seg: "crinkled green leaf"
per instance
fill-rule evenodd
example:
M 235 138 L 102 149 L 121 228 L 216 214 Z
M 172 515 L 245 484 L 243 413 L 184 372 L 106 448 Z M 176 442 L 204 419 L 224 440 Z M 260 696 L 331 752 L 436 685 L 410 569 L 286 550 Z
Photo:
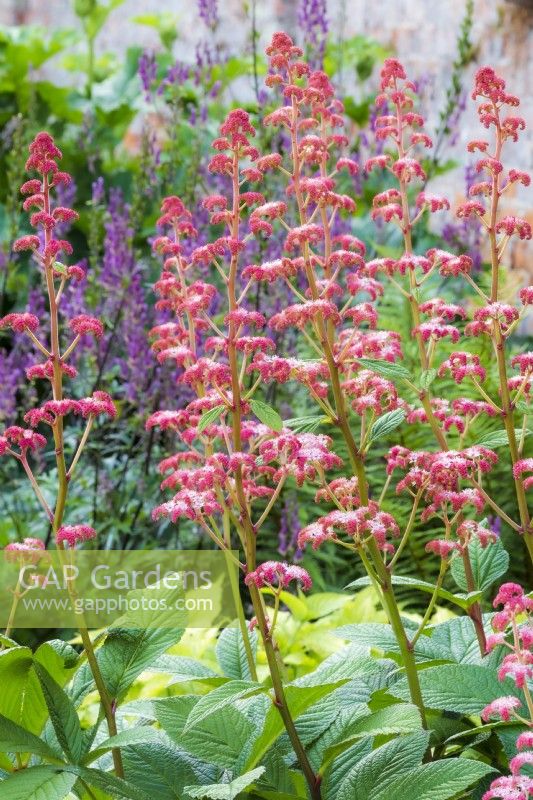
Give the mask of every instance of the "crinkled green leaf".
M 226 406 L 221 404 L 213 408 L 206 412 L 202 415 L 198 424 L 197 429 L 198 433 L 202 433 L 208 426 L 215 422 L 222 413 L 226 410 Z
M 225 769 L 232 768 L 236 762 L 242 758 L 243 752 L 250 748 L 254 732 L 254 725 L 243 713 L 232 706 L 227 706 L 218 713 L 205 719 L 185 735 L 183 734 L 187 719 L 198 698 L 191 696 L 177 696 L 153 701 L 155 716 L 160 725 L 177 745 L 203 761 L 216 764 Z
M 422 729 L 420 713 L 416 706 L 408 703 L 400 703 L 385 707 L 354 721 L 345 733 L 346 737 L 326 750 L 319 772 L 324 772 L 331 762 L 360 739 L 375 736 L 412 733 Z
M 474 537 L 468 546 L 468 550 L 476 589 L 480 591 L 486 591 L 499 578 L 507 572 L 509 565 L 509 556 L 502 543 L 499 539 L 483 548 L 478 538 Z M 450 567 L 451 573 L 459 589 L 466 592 L 468 589 L 463 560 L 459 555 L 452 559 Z
M 297 417 L 285 420 L 284 425 L 292 430 L 296 433 L 313 433 L 322 425 L 331 424 L 331 419 L 325 415 L 319 416 L 313 415 L 315 416 L 309 416 Z
M 0 714 L 0 751 L 14 753 L 32 753 L 53 761 L 60 759 L 60 755 L 53 750 L 43 739 L 37 736 L 6 717 Z
M 389 800 L 393 797 L 403 800 L 449 800 L 475 784 L 490 772 L 494 772 L 495 768 L 480 761 L 476 761 L 463 758 L 455 758 L 420 765 L 415 769 L 391 781 L 373 796 L 373 800 Z
M 378 791 L 389 784 L 391 780 L 410 771 L 419 765 L 428 746 L 429 734 L 425 731 L 422 731 L 397 738 L 374 750 L 363 758 L 354 766 L 348 772 L 340 784 L 334 800 L 368 800 L 375 797 Z
M 183 629 L 176 629 L 166 628 L 132 629 L 112 628 L 102 647 L 97 652 L 98 660 L 107 689 L 113 698 L 120 699 L 140 674 L 152 664 L 154 660 L 172 645 L 178 643 L 183 633 Z
M 35 663 L 35 669 L 38 676 L 54 730 L 58 741 L 68 759 L 74 763 L 78 763 L 83 753 L 84 743 L 80 722 L 72 701 L 41 664 Z
M 184 729 L 184 733 L 188 733 L 191 729 L 210 716 L 219 712 L 225 707 L 234 703 L 236 700 L 266 691 L 266 688 L 256 683 L 246 681 L 236 680 L 222 685 L 214 689 L 207 694 L 202 696 L 192 709 L 189 715 Z
M 509 445 L 509 441 L 507 432 L 504 430 L 489 433 L 476 442 L 476 445 L 485 447 L 492 449 Z M 522 429 L 516 427 L 515 432 L 516 439 L 520 440 L 523 434 Z M 526 428 L 525 437 L 531 436 L 532 431 Z
M 150 671 L 168 673 L 172 678 L 171 684 L 191 681 L 204 683 L 212 685 L 218 685 L 227 682 L 227 678 L 219 674 L 199 661 L 189 657 L 163 654 L 149 667 Z
M 361 366 L 374 372 L 390 380 L 401 379 L 413 380 L 411 373 L 402 365 L 382 360 L 365 358 L 358 358 L 357 361 Z
M 434 368 L 428 368 L 430 369 L 423 370 L 420 376 L 419 383 L 420 388 L 426 392 L 434 381 L 437 375 L 437 370 Z
M 466 610 L 473 604 L 481 599 L 482 593 L 478 591 L 463 595 L 454 594 L 442 588 L 436 593 L 440 598 L 456 605 L 465 610 Z M 392 585 L 411 587 L 430 594 L 434 594 L 435 586 L 428 582 L 407 576 L 395 575 L 391 578 Z M 370 577 L 364 576 L 352 582 L 345 587 L 347 589 L 362 588 L 360 587 L 371 585 Z
M 76 782 L 77 776 L 52 766 L 36 766 L 16 772 L 0 782 L 0 795 L 3 800 L 64 800 Z
M 501 696 L 512 695 L 520 697 L 520 693 L 511 679 L 498 680 L 497 673 L 477 664 L 445 664 L 421 670 L 418 674 L 424 702 L 427 708 L 444 710 L 462 714 L 479 714 L 486 705 Z M 388 688 L 391 695 L 406 700 L 410 698 L 407 680 L 403 678 Z
M 371 428 L 370 439 L 372 442 L 387 436 L 402 424 L 405 419 L 405 411 L 402 409 L 396 409 L 386 413 L 379 417 Z
M 322 662 L 316 670 L 301 677 L 294 681 L 292 685 L 302 687 L 318 686 L 343 680 L 348 680 L 382 672 L 387 672 L 390 668 L 390 664 L 370 657 L 361 653 L 360 649 L 355 646 L 348 646 L 330 656 Z
M 226 676 L 234 679 L 251 680 L 251 676 L 244 641 L 240 628 L 232 626 L 224 629 L 220 634 L 216 646 L 216 655 L 221 668 Z M 257 635 L 255 631 L 248 634 L 251 650 L 255 660 L 257 650 Z
M 249 402 L 252 411 L 261 422 L 277 432 L 281 432 L 283 425 L 282 419 L 277 411 L 266 403 L 253 397 Z
M 261 766 L 244 774 L 234 779 L 228 783 L 222 783 L 196 787 L 189 786 L 185 788 L 185 793 L 194 798 L 208 798 L 211 800 L 234 800 L 243 791 L 261 777 L 265 770 L 265 768 Z
M 252 751 L 246 765 L 247 769 L 253 768 L 273 745 L 285 729 L 279 710 L 272 704 L 266 716 L 264 726 L 261 733 L 254 741 Z M 286 700 L 293 720 L 297 720 L 301 715 L 315 703 L 337 688 L 338 684 L 326 684 L 317 686 L 303 687 L 292 685 L 287 686 L 285 690 Z

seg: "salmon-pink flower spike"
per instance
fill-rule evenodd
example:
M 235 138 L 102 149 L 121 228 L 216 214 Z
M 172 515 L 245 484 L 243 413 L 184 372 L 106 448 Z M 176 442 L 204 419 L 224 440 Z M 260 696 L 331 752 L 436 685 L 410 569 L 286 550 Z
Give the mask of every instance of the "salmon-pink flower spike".
M 268 561 L 261 564 L 253 571 L 247 574 L 245 578 L 246 585 L 254 584 L 258 589 L 268 585 L 274 589 L 286 589 L 292 581 L 297 582 L 303 591 L 309 591 L 312 587 L 312 581 L 307 571 L 298 565 L 290 565 L 284 562 Z
M 97 338 L 101 338 L 104 332 L 104 327 L 102 322 L 96 318 L 88 315 L 82 314 L 71 319 L 68 324 L 71 330 L 76 334 L 81 336 L 85 334 L 91 334 Z
M 518 738 L 516 744 L 518 750 L 533 750 L 533 730 L 522 733 Z
M 33 452 L 46 446 L 46 438 L 30 429 L 25 429 L 19 426 L 11 426 L 6 428 L 0 438 L 0 455 L 4 455 L 7 451 L 16 452 L 11 450 L 15 446 L 24 458 L 28 451 Z
M 387 536 L 395 538 L 400 535 L 400 530 L 394 518 L 390 514 L 380 511 L 377 503 L 372 501 L 366 506 L 361 506 L 356 509 L 344 511 L 333 511 L 301 530 L 298 535 L 298 547 L 303 547 L 310 542 L 313 549 L 317 549 L 324 541 L 338 541 L 338 534 L 343 533 L 352 539 L 357 546 L 364 545 L 369 538 L 373 539 L 382 552 L 394 552 L 394 546 L 388 541 Z
M 56 535 L 56 544 L 67 544 L 73 548 L 76 544 L 94 539 L 97 535 L 96 531 L 91 527 L 87 525 L 64 525 L 59 528 Z
M 525 478 L 521 477 L 526 473 L 533 473 L 533 458 L 526 458 L 518 461 L 514 464 L 513 471 L 514 477 L 522 480 L 525 489 L 533 488 L 533 474 Z
M 27 537 L 21 542 L 14 542 L 5 546 L 4 551 L 4 558 L 7 562 L 14 563 L 21 562 L 31 564 L 37 564 L 41 559 L 45 550 L 45 545 L 43 541 L 32 537 Z
M 14 331 L 21 333 L 27 331 L 35 332 L 39 326 L 39 320 L 35 315 L 25 312 L 20 313 L 11 313 L 0 319 L 0 328 L 10 328 Z
M 529 800 L 533 795 L 533 778 L 520 775 L 514 775 L 512 776 L 506 776 L 498 778 L 492 782 L 489 790 L 483 794 L 482 800 Z
M 506 722 L 510 721 L 514 711 L 520 708 L 522 704 L 519 698 L 514 696 L 504 696 L 493 701 L 482 710 L 481 717 L 485 722 L 489 722 L 492 719 L 499 719 Z
M 523 305 L 533 305 L 533 285 L 522 288 L 519 292 L 519 298 Z
M 45 400 L 42 405 L 27 412 L 24 418 L 30 429 L 14 426 L 6 429 L 0 437 L 0 455 L 9 454 L 15 456 L 23 465 L 37 497 L 61 543 L 63 534 L 71 529 L 61 527 L 68 489 L 73 469 L 79 459 L 94 417 L 103 413 L 114 416 L 116 412 L 110 396 L 103 392 L 96 392 L 90 397 L 78 401 L 64 397 L 63 383 L 64 377 L 75 378 L 78 372 L 68 362 L 68 357 L 78 342 L 78 338 L 88 333 L 100 338 L 103 332 L 102 322 L 83 313 L 67 321 L 66 325 L 76 337 L 63 354 L 59 349 L 62 338 L 59 310 L 65 283 L 70 280 L 79 281 L 86 274 L 78 264 L 68 266 L 56 260 L 59 254 L 71 255 L 72 248 L 69 242 L 54 236 L 57 226 L 74 221 L 79 217 L 74 210 L 58 204 L 55 196 L 57 188 L 70 185 L 71 179 L 68 173 L 61 171 L 58 163 L 63 155 L 48 132 L 40 132 L 30 145 L 26 169 L 39 175 L 23 183 L 20 191 L 25 197 L 22 208 L 30 214 L 30 225 L 38 231 L 15 241 L 13 249 L 17 252 L 31 250 L 45 276 L 51 327 L 49 343 L 38 340 L 35 335 L 40 321 L 35 315 L 24 312 L 9 314 L 0 321 L 0 328 L 8 327 L 17 332 L 27 332 L 44 357 L 44 361 L 29 366 L 26 371 L 28 379 L 47 379 L 51 382 L 53 399 Z M 58 477 L 58 492 L 55 504 L 56 513 L 50 508 L 28 463 L 28 454 L 47 445 L 45 437 L 31 429 L 42 423 L 48 424 L 51 428 L 54 444 Z M 67 466 L 63 435 L 63 418 L 71 413 L 88 419 L 86 434 L 81 439 L 82 445 L 72 457 L 71 469 Z M 89 529 L 82 527 L 78 529 L 82 537 Z

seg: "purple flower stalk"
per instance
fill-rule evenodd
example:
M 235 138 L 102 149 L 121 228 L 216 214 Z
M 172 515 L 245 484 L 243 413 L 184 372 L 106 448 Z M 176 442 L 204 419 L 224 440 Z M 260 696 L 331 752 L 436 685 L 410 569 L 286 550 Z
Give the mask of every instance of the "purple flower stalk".
M 301 0 L 298 13 L 298 21 L 302 31 L 304 41 L 309 47 L 310 51 L 308 60 L 312 69 L 318 69 L 322 68 L 329 25 L 327 14 L 327 4 L 326 0 Z
M 198 0 L 197 7 L 198 5 L 198 14 L 206 26 L 211 30 L 215 30 L 217 27 L 220 21 L 218 9 L 218 0 Z
M 138 64 L 138 72 L 144 92 L 146 101 L 149 102 L 151 99 L 152 86 L 157 76 L 157 64 L 154 52 L 152 52 L 145 50 L 140 56 Z

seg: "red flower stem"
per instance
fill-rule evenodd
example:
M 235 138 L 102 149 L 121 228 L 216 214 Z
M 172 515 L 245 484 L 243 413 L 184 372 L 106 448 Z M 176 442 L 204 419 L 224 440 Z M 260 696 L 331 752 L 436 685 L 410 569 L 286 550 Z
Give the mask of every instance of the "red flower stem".
M 480 603 L 477 602 L 470 606 L 467 612 L 473 622 L 480 649 L 481 655 L 483 656 L 487 653 L 486 641 L 486 637 L 483 624 L 483 618 Z M 477 591 L 471 563 L 468 547 L 464 547 L 462 554 L 462 559 L 465 572 L 467 587 L 469 593 Z
M 25 455 L 18 457 L 31 484 L 36 496 L 43 508 L 48 519 L 49 523 L 53 523 L 54 515 L 51 509 L 45 499 L 42 493 Z
M 410 218 L 409 206 L 406 182 L 400 178 L 399 185 L 402 208 L 402 228 L 405 254 L 413 255 L 412 236 L 412 230 L 413 224 Z M 448 451 L 449 447 L 444 432 L 441 427 L 433 412 L 430 395 L 427 390 L 420 390 L 419 398 L 425 411 L 427 419 L 441 450 Z M 483 626 L 481 605 L 475 602 L 468 610 L 468 614 L 472 620 L 482 655 L 486 653 L 486 639 Z M 420 324 L 420 312 L 414 270 L 409 270 L 410 289 L 409 300 L 414 326 L 418 329 Z M 398 143 L 398 156 L 401 160 L 405 155 L 403 140 L 403 130 L 402 115 L 400 105 L 396 102 L 396 115 L 399 134 Z M 476 590 L 468 552 L 466 548 L 462 556 L 469 593 Z M 419 330 L 417 330 L 416 337 L 422 370 L 427 370 L 430 365 L 424 341 Z M 444 575 L 439 571 L 439 579 L 443 579 Z
M 17 582 L 16 587 L 13 593 L 13 600 L 6 628 L 5 629 L 4 636 L 9 639 L 13 628 L 14 620 L 20 597 L 20 585 L 21 581 L 20 574 L 21 574 L 19 569 L 19 576 Z M 1 644 L 0 651 L 5 649 L 5 644 Z M 22 566 L 22 561 L 18 563 Z
M 371 537 L 367 543 L 367 547 L 378 581 L 382 604 L 399 646 L 412 700 L 419 710 L 423 726 L 427 727 L 424 704 L 419 682 L 415 658 L 402 622 L 391 581 L 391 574 L 384 562 L 375 540 Z M 332 348 L 333 325 L 328 331 L 323 319 L 319 316 L 318 320 L 321 342 L 329 370 L 336 414 L 333 421 L 341 431 L 347 446 L 352 467 L 357 478 L 361 505 L 368 505 L 369 499 L 367 481 L 363 458 L 358 448 L 350 427 L 340 380 L 339 369 Z M 300 216 L 300 224 L 306 224 L 307 220 L 304 200 L 300 186 L 300 177 L 301 169 L 297 133 L 298 107 L 294 96 L 292 102 L 292 123 L 291 128 L 294 192 Z M 306 273 L 313 300 L 319 296 L 310 259 L 309 244 L 305 243 L 304 254 Z M 325 231 L 326 249 L 330 240 Z M 327 217 L 325 223 L 329 229 Z
M 510 457 L 513 467 L 520 457 L 515 431 L 514 406 L 509 393 L 505 346 L 506 340 L 502 333 L 499 321 L 495 320 L 493 328 L 492 338 L 497 362 L 502 404 L 504 424 L 508 436 Z M 499 179 L 499 173 L 494 169 L 492 179 L 492 186 L 490 220 L 488 229 L 490 245 L 492 277 L 491 288 L 491 303 L 498 302 L 499 288 L 499 271 L 501 263 L 501 255 L 498 248 L 496 228 L 497 223 L 500 192 Z M 533 563 L 533 530 L 524 487 L 520 476 L 515 476 L 514 483 L 522 529 L 526 546 Z M 500 161 L 503 140 L 498 107 L 493 103 L 494 114 L 496 121 L 496 144 L 494 159 Z
M 51 350 L 53 366 L 52 388 L 54 400 L 61 400 L 63 396 L 62 373 L 60 359 L 59 321 L 57 300 L 55 292 L 53 269 L 53 256 L 43 263 L 49 302 L 51 334 Z M 53 530 L 56 534 L 63 522 L 69 483 L 66 466 L 64 450 L 63 420 L 59 415 L 52 427 L 55 446 L 55 452 L 58 477 L 58 490 L 52 524 Z M 117 735 L 116 722 L 112 703 L 105 684 L 87 628 L 81 625 L 79 631 L 87 658 L 100 698 L 101 705 L 107 720 L 109 736 Z M 125 777 L 120 750 L 115 747 L 112 751 L 116 777 Z M 46 173 L 43 179 L 44 211 L 50 215 L 50 189 Z M 45 227 L 45 250 L 51 238 L 50 230 Z M 58 546 L 59 558 L 63 559 L 64 546 L 61 542 Z
M 80 458 L 86 443 L 92 427 L 94 420 L 94 415 L 89 415 L 89 417 L 85 429 L 67 473 L 67 478 L 70 482 L 75 468 Z
M 307 782 L 313 800 L 320 800 L 321 796 L 319 780 L 314 772 L 297 731 L 288 706 L 284 690 L 275 647 L 264 610 L 262 597 L 257 587 L 250 585 L 249 591 L 262 638 L 275 696 L 275 704 L 279 711 L 301 768 Z M 235 452 L 242 452 L 241 426 L 242 422 L 242 400 L 236 340 L 238 335 L 237 323 L 230 317 L 228 344 L 228 360 L 230 365 L 233 401 L 232 426 L 233 446 Z M 248 572 L 254 571 L 256 564 L 256 531 L 251 520 L 243 484 L 242 466 L 238 465 L 235 474 L 235 486 L 241 517 L 240 521 L 244 532 L 244 540 L 246 563 Z M 239 237 L 240 199 L 239 170 L 239 150 L 235 149 L 233 156 L 233 195 L 231 237 L 236 242 Z M 237 277 L 238 255 L 234 254 L 231 258 L 227 285 L 228 301 L 230 314 L 238 309 L 237 296 Z

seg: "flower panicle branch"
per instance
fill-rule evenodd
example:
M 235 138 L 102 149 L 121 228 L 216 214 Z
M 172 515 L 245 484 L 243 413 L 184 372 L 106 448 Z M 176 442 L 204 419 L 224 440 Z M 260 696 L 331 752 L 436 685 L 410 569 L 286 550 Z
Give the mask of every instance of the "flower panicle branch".
M 69 360 L 86 337 L 102 338 L 104 327 L 100 320 L 86 314 L 74 315 L 64 323 L 61 309 L 65 285 L 85 279 L 85 271 L 77 264 L 67 265 L 63 262 L 74 253 L 71 244 L 60 236 L 61 226 L 78 220 L 77 212 L 58 203 L 58 190 L 71 185 L 72 177 L 59 167 L 63 155 L 50 134 L 41 131 L 30 144 L 26 170 L 39 175 L 24 182 L 20 190 L 25 197 L 22 208 L 30 214 L 30 224 L 35 232 L 18 238 L 13 245 L 14 252 L 30 251 L 43 280 L 47 295 L 50 323 L 46 331 L 37 316 L 27 312 L 13 312 L 0 319 L 0 328 L 8 328 L 19 334 L 27 335 L 42 357 L 40 361 L 28 367 L 26 373 L 28 380 L 49 382 L 51 398 L 24 414 L 24 421 L 28 427 L 11 426 L 0 432 L 0 456 L 10 456 L 20 462 L 51 527 L 60 556 L 65 549 L 96 538 L 96 530 L 85 524 L 68 524 L 64 522 L 69 489 L 75 467 L 81 456 L 94 420 L 102 416 L 114 419 L 117 411 L 112 399 L 105 391 L 96 390 L 89 397 L 77 398 L 64 396 L 64 380 L 77 378 L 77 369 Z M 36 428 L 47 432 L 53 443 L 57 473 L 57 491 L 53 505 L 46 499 L 30 462 L 30 456 L 47 446 L 48 438 Z M 80 629 L 81 637 L 99 694 L 110 735 L 115 735 L 117 731 L 112 700 L 105 685 L 87 628 L 83 625 Z M 65 420 L 75 415 L 86 421 L 85 431 L 68 467 L 64 431 Z M 43 541 L 26 539 L 20 546 L 15 543 L 6 547 L 6 554 L 12 550 L 27 558 L 28 547 L 40 557 L 44 546 Z M 120 751 L 114 747 L 113 758 L 116 775 L 122 777 L 124 773 Z

